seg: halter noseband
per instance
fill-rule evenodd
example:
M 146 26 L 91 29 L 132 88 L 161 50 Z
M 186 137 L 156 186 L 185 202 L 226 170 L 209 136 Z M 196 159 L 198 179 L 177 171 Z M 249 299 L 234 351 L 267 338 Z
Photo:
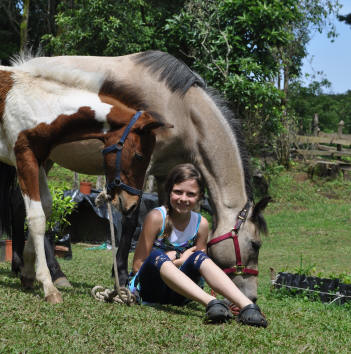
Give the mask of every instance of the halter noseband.
M 248 268 L 244 265 L 242 265 L 241 258 L 240 248 L 238 239 L 238 235 L 241 225 L 246 221 L 251 202 L 249 200 L 245 206 L 240 212 L 237 218 L 236 224 L 233 229 L 229 232 L 221 236 L 219 236 L 211 240 L 207 243 L 207 247 L 209 247 L 224 240 L 231 238 L 233 239 L 234 246 L 236 257 L 236 265 L 231 268 L 226 268 L 222 270 L 227 274 L 232 273 L 235 275 L 241 275 L 245 274 L 258 276 L 258 270 Z
M 108 193 L 115 188 L 118 187 L 133 195 L 137 195 L 142 196 L 142 190 L 137 189 L 133 187 L 127 185 L 122 182 L 120 178 L 121 166 L 121 157 L 124 143 L 132 127 L 141 115 L 143 113 L 139 110 L 131 119 L 129 123 L 125 129 L 121 138 L 117 143 L 110 146 L 102 150 L 103 155 L 112 152 L 117 151 L 116 156 L 116 170 L 115 177 L 113 181 L 107 184 L 107 191 Z

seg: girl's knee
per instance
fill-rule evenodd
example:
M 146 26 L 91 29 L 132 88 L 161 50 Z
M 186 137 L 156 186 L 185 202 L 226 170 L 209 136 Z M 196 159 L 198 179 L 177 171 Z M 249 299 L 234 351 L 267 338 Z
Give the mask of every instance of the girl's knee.
M 202 263 L 207 259 L 209 259 L 209 257 L 203 252 L 199 250 L 199 251 L 194 252 L 188 259 L 189 263 L 192 263 L 195 269 L 198 270 L 199 270 Z
M 154 265 L 159 271 L 164 262 L 169 261 L 171 261 L 169 257 L 162 251 L 158 250 L 153 250 L 150 254 L 147 260 L 148 263 Z

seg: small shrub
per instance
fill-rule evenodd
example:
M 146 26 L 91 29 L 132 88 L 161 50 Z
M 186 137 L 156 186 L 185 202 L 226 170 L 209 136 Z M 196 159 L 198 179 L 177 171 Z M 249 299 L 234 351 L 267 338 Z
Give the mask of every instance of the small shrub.
M 70 196 L 64 197 L 64 190 L 61 188 L 55 188 L 51 187 L 50 189 L 52 196 L 53 200 L 51 214 L 47 221 L 47 230 L 54 231 L 58 233 L 62 231 L 66 227 L 70 225 L 70 224 L 67 218 L 72 212 L 76 206 L 76 202 L 73 201 Z

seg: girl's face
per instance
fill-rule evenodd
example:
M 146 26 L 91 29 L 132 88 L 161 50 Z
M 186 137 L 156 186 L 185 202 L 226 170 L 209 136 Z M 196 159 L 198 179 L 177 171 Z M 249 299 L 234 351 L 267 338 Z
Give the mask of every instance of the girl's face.
M 197 203 L 200 197 L 200 189 L 198 184 L 195 179 L 189 179 L 178 184 L 174 184 L 172 190 L 170 194 L 170 204 L 174 212 L 181 214 L 189 213 L 192 209 L 193 210 Z

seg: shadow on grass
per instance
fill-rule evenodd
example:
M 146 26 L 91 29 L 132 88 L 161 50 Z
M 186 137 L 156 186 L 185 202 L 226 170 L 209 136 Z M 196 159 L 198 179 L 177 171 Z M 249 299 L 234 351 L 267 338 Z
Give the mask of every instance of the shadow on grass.
M 0 275 L 4 275 L 9 277 L 13 277 L 13 278 L 17 276 L 11 271 L 10 266 L 8 267 L 10 268 L 0 268 Z
M 91 289 L 95 286 L 97 285 L 95 283 L 95 285 L 93 284 L 84 282 L 80 282 L 70 281 L 71 285 L 72 283 L 73 288 L 60 288 L 63 290 L 70 290 L 75 289 L 76 291 L 80 291 L 86 293 L 86 291 L 89 291 L 90 294 Z
M 188 316 L 190 311 L 190 310 L 195 310 L 199 311 L 199 305 L 196 303 L 192 302 L 190 303 L 189 303 L 184 306 L 166 305 L 159 304 L 145 305 L 141 305 L 144 306 L 149 306 L 158 310 L 163 311 L 167 313 L 172 313 L 172 314 Z M 204 314 L 195 313 L 191 311 L 191 314 L 197 317 L 202 318 Z

